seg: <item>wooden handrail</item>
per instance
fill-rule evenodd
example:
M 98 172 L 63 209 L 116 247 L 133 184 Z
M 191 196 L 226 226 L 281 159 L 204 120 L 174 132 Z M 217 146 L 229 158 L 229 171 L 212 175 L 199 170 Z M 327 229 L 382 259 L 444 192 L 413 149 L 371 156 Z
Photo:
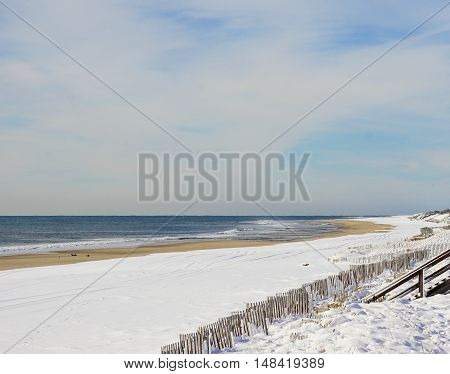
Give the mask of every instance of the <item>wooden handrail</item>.
M 428 268 L 434 266 L 449 257 L 450 257 L 450 249 L 437 256 L 410 272 L 399 278 L 393 282 L 389 285 L 370 296 L 365 299 L 364 298 L 364 302 L 369 303 L 374 301 L 387 295 L 388 293 L 416 277 L 419 277 L 419 281 L 418 284 L 414 285 L 412 291 L 418 287 L 420 292 L 421 297 L 425 297 L 425 292 L 424 285 L 427 280 L 432 280 L 428 277 L 424 278 L 424 271 Z M 403 296 L 402 292 L 399 296 Z
M 450 271 L 450 264 L 447 264 L 433 273 L 425 277 L 425 283 L 426 283 L 443 274 L 448 271 Z M 394 296 L 389 298 L 389 300 L 392 300 L 397 298 L 402 297 L 412 292 L 417 288 L 418 288 L 418 284 L 415 284 L 398 294 Z

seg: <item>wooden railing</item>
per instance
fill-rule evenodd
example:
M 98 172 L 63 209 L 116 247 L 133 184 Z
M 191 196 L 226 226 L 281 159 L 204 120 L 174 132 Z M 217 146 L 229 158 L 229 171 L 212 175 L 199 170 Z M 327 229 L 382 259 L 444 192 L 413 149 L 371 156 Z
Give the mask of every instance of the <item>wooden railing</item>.
M 389 297 L 390 300 L 402 297 L 418 289 L 419 291 L 418 297 L 426 297 L 427 293 L 425 289 L 425 284 L 450 270 L 450 264 L 447 264 L 436 270 L 431 274 L 425 276 L 425 271 L 428 269 L 437 265 L 450 257 L 450 250 L 447 250 L 414 270 L 397 279 L 386 287 L 378 291 L 364 300 L 364 302 L 369 303 L 380 299 L 384 299 L 391 292 L 417 277 L 418 282 L 406 289 L 393 296 Z

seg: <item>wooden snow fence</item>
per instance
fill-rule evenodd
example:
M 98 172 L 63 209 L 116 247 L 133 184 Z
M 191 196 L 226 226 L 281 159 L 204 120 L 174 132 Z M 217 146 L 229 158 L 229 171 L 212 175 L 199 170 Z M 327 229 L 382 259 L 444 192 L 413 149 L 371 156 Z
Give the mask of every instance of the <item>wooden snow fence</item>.
M 450 247 L 449 243 L 442 243 L 428 246 L 423 249 L 405 253 L 392 258 L 385 259 L 377 262 L 351 265 L 349 269 L 302 286 L 302 287 L 268 297 L 265 301 L 247 304 L 243 311 L 236 312 L 211 324 L 198 328 L 197 332 L 188 334 L 181 334 L 178 342 L 161 347 L 161 354 L 195 354 L 210 353 L 216 350 L 229 349 L 233 347 L 235 338 L 241 338 L 248 337 L 260 332 L 268 335 L 268 325 L 276 320 L 292 315 L 310 317 L 315 313 L 314 308 L 324 299 L 336 300 L 344 300 L 356 287 L 388 270 L 396 273 L 408 270 L 413 262 L 421 261 L 438 253 Z

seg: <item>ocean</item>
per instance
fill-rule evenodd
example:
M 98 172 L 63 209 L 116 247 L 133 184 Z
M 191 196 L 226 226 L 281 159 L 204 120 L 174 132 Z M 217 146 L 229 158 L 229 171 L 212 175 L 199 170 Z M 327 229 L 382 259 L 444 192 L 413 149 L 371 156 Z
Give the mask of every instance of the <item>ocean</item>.
M 346 218 L 333 216 L 285 216 L 275 219 L 265 216 L 111 216 L 0 216 L 0 255 L 5 255 L 48 252 L 69 249 L 103 248 L 172 243 L 179 243 L 185 241 L 220 240 L 298 240 L 311 238 L 324 233 L 331 233 L 337 231 L 337 224 L 320 221 L 325 219 Z

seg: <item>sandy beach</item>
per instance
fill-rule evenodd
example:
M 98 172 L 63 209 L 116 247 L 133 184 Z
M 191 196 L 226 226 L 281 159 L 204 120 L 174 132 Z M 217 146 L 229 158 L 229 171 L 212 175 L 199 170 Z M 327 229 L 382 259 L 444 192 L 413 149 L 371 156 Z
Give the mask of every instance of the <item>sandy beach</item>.
M 190 251 L 248 247 L 259 247 L 272 245 L 282 243 L 278 241 L 241 240 L 217 240 L 213 241 L 188 242 L 147 246 L 116 248 L 88 249 L 52 252 L 50 253 L 4 256 L 0 257 L 0 271 L 24 268 L 73 264 L 76 263 L 130 257 L 144 256 L 159 253 L 186 252 Z M 321 235 L 307 240 L 309 241 L 326 238 L 334 238 L 349 235 L 359 235 L 378 232 L 388 232 L 393 226 L 386 224 L 381 224 L 367 221 L 351 220 L 342 219 L 344 220 L 325 220 L 321 221 L 337 224 L 338 228 L 336 232 Z

